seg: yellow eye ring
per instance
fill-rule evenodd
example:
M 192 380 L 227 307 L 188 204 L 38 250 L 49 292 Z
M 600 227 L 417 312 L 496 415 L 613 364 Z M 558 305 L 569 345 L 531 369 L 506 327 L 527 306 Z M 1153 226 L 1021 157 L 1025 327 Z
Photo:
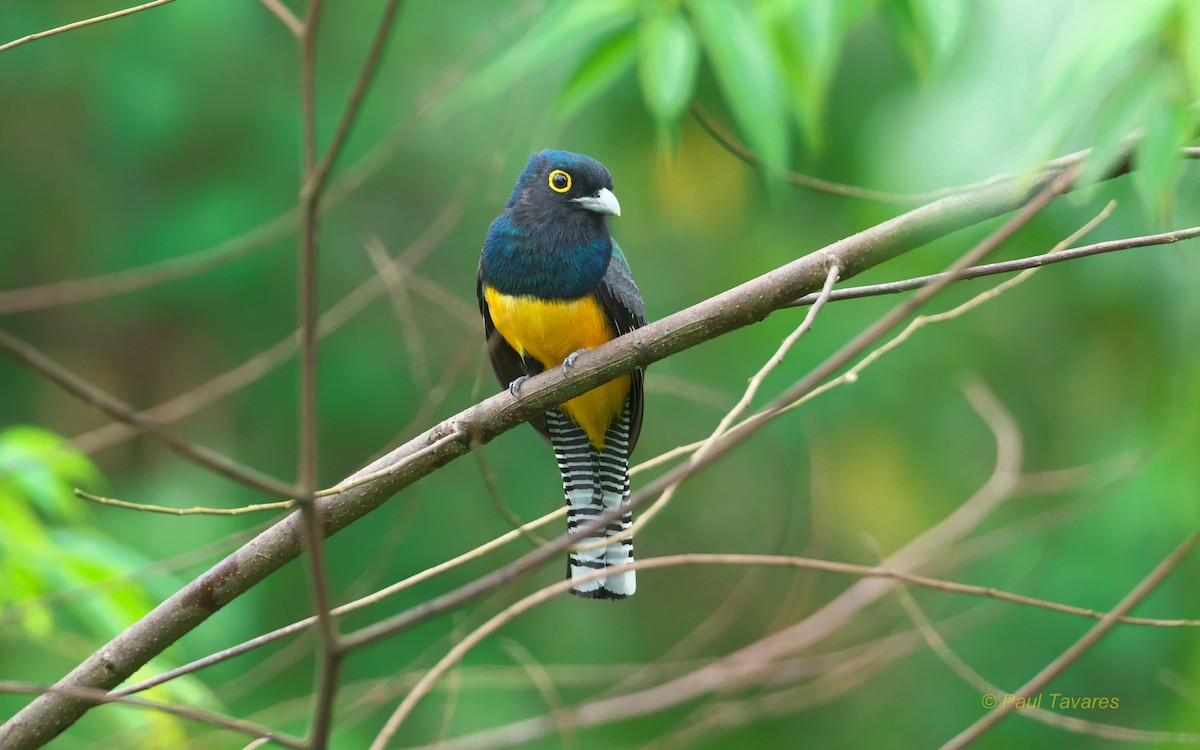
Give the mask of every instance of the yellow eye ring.
M 562 170 L 553 170 L 548 177 L 548 183 L 550 188 L 556 192 L 560 193 L 564 193 L 570 190 L 572 185 L 572 178 L 568 173 Z

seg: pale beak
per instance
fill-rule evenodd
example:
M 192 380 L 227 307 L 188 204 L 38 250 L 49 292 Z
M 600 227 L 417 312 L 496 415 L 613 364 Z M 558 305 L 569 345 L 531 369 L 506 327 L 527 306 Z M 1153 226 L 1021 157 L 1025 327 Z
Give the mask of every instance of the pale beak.
M 597 213 L 616 216 L 620 216 L 621 212 L 620 205 L 614 193 L 610 190 L 606 188 L 602 188 L 594 195 L 574 199 L 581 207 Z

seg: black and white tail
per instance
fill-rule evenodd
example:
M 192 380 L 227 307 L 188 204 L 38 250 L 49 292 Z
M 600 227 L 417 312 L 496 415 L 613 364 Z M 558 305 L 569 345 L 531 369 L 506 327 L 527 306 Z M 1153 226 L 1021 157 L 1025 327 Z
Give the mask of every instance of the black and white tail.
M 590 520 L 608 511 L 627 504 L 630 496 L 630 486 L 628 472 L 630 407 L 628 399 L 621 415 L 612 422 L 605 436 L 605 447 L 601 450 L 592 445 L 583 429 L 570 420 L 559 408 L 545 414 L 548 430 L 563 480 L 569 533 Z M 567 578 L 577 578 L 597 570 L 633 562 L 633 539 L 628 537 L 605 546 L 569 553 Z M 585 598 L 619 599 L 634 594 L 636 586 L 634 571 L 630 570 L 578 584 L 571 592 Z M 581 545 L 603 540 L 629 529 L 632 524 L 631 514 L 627 511 L 623 516 L 578 541 Z

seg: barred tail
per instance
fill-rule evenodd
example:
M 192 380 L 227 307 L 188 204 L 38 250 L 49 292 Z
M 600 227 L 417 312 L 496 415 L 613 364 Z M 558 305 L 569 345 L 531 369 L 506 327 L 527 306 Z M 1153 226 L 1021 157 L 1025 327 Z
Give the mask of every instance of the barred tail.
M 586 433 L 558 408 L 546 413 L 547 425 L 564 484 L 569 532 L 606 512 L 627 503 L 630 495 L 628 471 L 629 406 L 627 402 L 623 412 L 607 430 L 604 450 L 599 450 L 589 442 Z M 606 546 L 568 553 L 568 578 L 577 578 L 601 569 L 633 561 L 632 538 L 626 538 Z M 626 571 L 576 585 L 571 591 L 580 597 L 617 599 L 632 595 L 635 590 L 635 571 Z M 628 529 L 632 523 L 631 514 L 627 513 L 606 527 L 578 540 L 583 544 L 601 541 Z

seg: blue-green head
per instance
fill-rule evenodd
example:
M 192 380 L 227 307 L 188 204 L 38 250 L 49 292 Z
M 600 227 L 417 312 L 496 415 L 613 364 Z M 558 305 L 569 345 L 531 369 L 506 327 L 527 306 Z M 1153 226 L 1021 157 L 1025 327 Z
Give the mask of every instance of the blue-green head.
M 605 273 L 612 253 L 612 242 L 606 221 L 608 216 L 620 216 L 620 207 L 614 194 L 611 174 L 601 163 L 585 155 L 555 150 L 544 150 L 533 155 L 519 177 L 502 213 L 491 225 L 483 249 L 481 270 L 488 284 L 507 294 L 566 299 L 584 296 L 593 290 Z

